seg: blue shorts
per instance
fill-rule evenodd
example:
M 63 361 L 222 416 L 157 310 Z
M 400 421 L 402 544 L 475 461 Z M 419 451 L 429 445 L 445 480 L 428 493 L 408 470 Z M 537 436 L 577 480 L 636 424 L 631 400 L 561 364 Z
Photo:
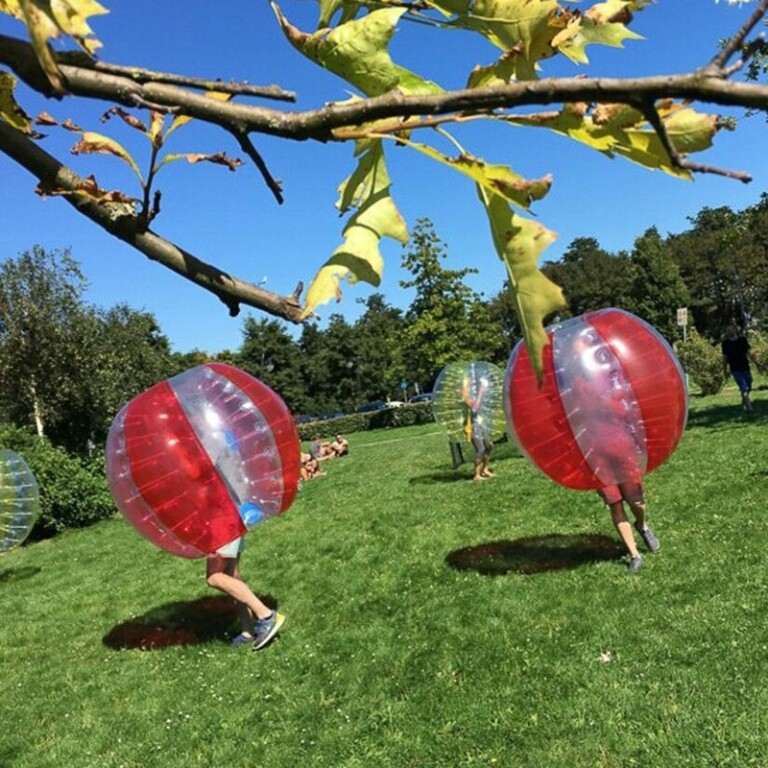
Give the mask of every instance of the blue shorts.
M 748 394 L 751 392 L 752 384 L 752 376 L 750 370 L 744 370 L 742 371 L 732 371 L 732 375 L 738 386 L 741 393 L 744 394 Z

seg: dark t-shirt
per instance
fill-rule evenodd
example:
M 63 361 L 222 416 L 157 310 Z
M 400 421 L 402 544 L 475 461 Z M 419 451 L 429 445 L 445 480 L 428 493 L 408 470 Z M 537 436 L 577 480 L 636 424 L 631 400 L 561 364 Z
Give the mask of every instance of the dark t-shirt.
M 724 339 L 721 344 L 722 352 L 728 363 L 731 372 L 738 371 L 745 371 L 750 369 L 748 354 L 750 347 L 746 337 L 738 337 L 735 339 Z

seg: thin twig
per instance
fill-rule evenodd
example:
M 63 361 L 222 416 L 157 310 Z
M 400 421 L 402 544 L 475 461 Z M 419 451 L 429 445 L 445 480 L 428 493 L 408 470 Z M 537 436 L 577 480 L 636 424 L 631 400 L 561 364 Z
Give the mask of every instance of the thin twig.
M 279 204 L 284 202 L 281 183 L 272 176 L 266 164 L 260 154 L 256 149 L 245 131 L 235 129 L 231 131 L 238 142 L 241 148 L 252 160 L 260 172 L 265 182 Z
M 738 61 L 723 70 L 723 77 L 729 78 L 743 67 L 756 53 L 760 51 L 764 44 L 766 37 L 764 33 L 760 33 L 757 37 L 748 44 L 744 49 L 742 55 Z
M 255 86 L 246 82 L 224 81 L 217 79 L 207 79 L 156 71 L 135 67 L 119 65 L 101 61 L 95 61 L 78 52 L 74 53 L 64 52 L 56 56 L 57 61 L 105 73 L 126 77 L 137 83 L 155 82 L 188 87 L 206 91 L 213 91 L 290 102 L 296 102 L 296 93 L 285 90 L 276 85 L 262 86 Z
M 698 173 L 708 173 L 734 179 L 747 183 L 752 182 L 752 176 L 744 172 L 728 170 L 713 166 L 689 162 L 678 152 L 654 104 L 646 101 L 635 104 L 641 110 L 655 131 L 669 157 L 672 166 L 680 169 Z
M 722 74 L 724 68 L 729 59 L 739 50 L 741 49 L 748 34 L 757 24 L 763 17 L 768 9 L 768 0 L 760 0 L 755 10 L 746 21 L 742 27 L 729 39 L 725 46 L 710 62 L 704 69 L 704 71 Z

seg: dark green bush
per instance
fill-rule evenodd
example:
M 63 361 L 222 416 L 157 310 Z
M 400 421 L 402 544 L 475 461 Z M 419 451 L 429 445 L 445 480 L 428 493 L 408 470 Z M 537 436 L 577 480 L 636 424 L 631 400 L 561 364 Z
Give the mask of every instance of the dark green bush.
M 87 459 L 81 459 L 70 456 L 62 449 L 54 446 L 45 438 L 40 438 L 31 431 L 0 424 L 0 447 L 11 449 L 23 457 L 35 475 L 40 490 L 41 506 L 41 515 L 29 538 L 39 539 L 51 536 L 65 529 L 83 527 L 114 515 L 117 510 L 106 480 L 103 449 Z
M 761 373 L 768 373 L 768 338 L 765 334 L 758 332 L 750 332 L 748 338 L 753 357 L 756 362 L 756 366 Z
M 698 334 L 695 329 L 691 329 L 685 342 L 677 342 L 676 350 L 681 363 L 686 372 L 700 389 L 703 395 L 712 395 L 718 393 L 722 388 L 726 380 L 723 368 L 722 354 L 719 346 L 712 343 Z
M 374 429 L 409 426 L 434 422 L 430 402 L 421 402 L 373 412 L 348 414 L 337 418 L 297 425 L 297 430 L 301 441 L 309 441 L 316 435 L 326 438 L 335 434 L 347 434 Z

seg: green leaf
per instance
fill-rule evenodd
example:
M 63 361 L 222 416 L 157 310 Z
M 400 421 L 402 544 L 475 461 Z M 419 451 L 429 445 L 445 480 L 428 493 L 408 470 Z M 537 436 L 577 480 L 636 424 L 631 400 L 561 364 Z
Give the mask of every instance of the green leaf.
M 622 17 L 632 3 L 621 0 L 611 0 L 594 6 L 582 16 L 571 19 L 565 28 L 553 38 L 552 45 L 574 62 L 586 64 L 588 60 L 585 50 L 587 45 L 596 43 L 614 47 L 622 47 L 625 39 L 644 39 L 640 35 L 628 29 L 625 25 L 613 20 L 618 17 Z
M 382 237 L 389 237 L 405 243 L 408 239 L 407 228 L 390 195 L 390 182 L 386 168 L 381 140 L 367 144 L 368 148 L 361 156 L 355 171 L 339 187 L 340 196 L 337 205 L 342 214 L 354 206 L 358 210 L 345 227 L 343 232 L 345 239 L 318 272 L 308 290 L 303 317 L 310 315 L 316 307 L 333 299 L 340 300 L 341 294 L 340 281 L 347 280 L 351 285 L 362 280 L 374 286 L 380 285 L 383 263 L 379 246 Z
M 532 201 L 541 199 L 548 193 L 552 182 L 551 175 L 537 180 L 528 180 L 517 174 L 507 166 L 487 163 L 481 159 L 465 153 L 455 158 L 449 158 L 430 146 L 398 137 L 398 142 L 407 146 L 469 177 L 492 194 L 497 194 L 521 208 L 528 209 Z
M 352 84 L 367 96 L 371 97 L 383 94 L 397 88 L 406 93 L 441 93 L 440 87 L 395 64 L 390 57 L 387 48 L 400 18 L 406 10 L 391 8 L 372 11 L 362 18 L 348 21 L 331 30 L 323 29 L 311 35 L 301 32 L 287 21 L 277 5 L 273 3 L 273 7 L 283 30 L 290 42 L 307 57 Z
M 32 121 L 16 101 L 13 94 L 17 81 L 15 77 L 7 72 L 0 71 L 0 121 L 8 124 L 26 135 L 37 136 L 36 132 L 32 128 Z
M 585 105 L 572 104 L 564 106 L 561 111 L 529 116 L 509 116 L 501 119 L 514 124 L 548 128 L 587 145 L 611 157 L 618 155 L 647 168 L 658 169 L 676 177 L 689 179 L 693 176 L 689 171 L 672 166 L 667 153 L 656 133 L 648 124 L 640 111 L 623 108 L 602 107 L 594 111 L 592 115 L 587 114 Z M 665 125 L 668 135 L 678 152 L 686 154 L 705 150 L 712 145 L 712 138 L 718 129 L 717 116 L 697 112 L 691 108 L 667 102 L 655 106 Z
M 492 66 L 477 68 L 469 78 L 469 87 L 478 87 L 498 82 L 508 82 L 512 79 L 527 80 L 536 79 L 540 61 L 561 52 L 577 63 L 586 63 L 585 46 L 596 43 L 620 47 L 625 39 L 636 39 L 641 37 L 628 29 L 623 22 L 631 19 L 631 11 L 641 9 L 646 3 L 641 0 L 632 1 L 612 0 L 594 5 L 582 14 L 562 6 L 555 0 L 475 0 L 428 0 L 429 5 L 450 18 L 449 25 L 473 31 L 482 35 L 506 53 Z
M 511 210 L 506 200 L 498 195 L 492 195 L 478 185 L 478 193 L 489 218 L 494 245 L 508 272 L 510 288 L 527 349 L 535 371 L 540 381 L 543 371 L 542 352 L 548 342 L 544 326 L 545 317 L 567 306 L 561 289 L 540 272 L 537 265 L 544 249 L 556 239 L 556 234 L 538 223 L 517 214 Z
M 81 140 L 70 150 L 74 154 L 109 154 L 118 157 L 129 165 L 143 184 L 143 178 L 138 166 L 128 151 L 118 142 L 102 134 L 87 131 L 83 131 Z

